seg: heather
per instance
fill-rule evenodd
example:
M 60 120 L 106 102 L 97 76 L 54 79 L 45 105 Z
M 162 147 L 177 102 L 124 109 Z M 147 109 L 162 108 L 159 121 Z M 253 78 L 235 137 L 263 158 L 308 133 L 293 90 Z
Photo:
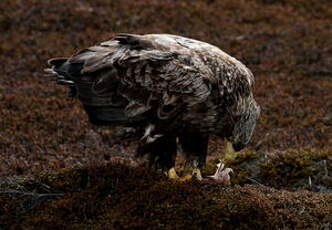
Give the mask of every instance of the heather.
M 258 0 L 240 1 L 224 1 L 202 0 L 186 1 L 167 0 L 117 1 L 29 0 L 21 1 L 1 0 L 0 6 L 0 229 L 224 229 L 331 229 L 332 185 L 332 48 L 331 44 L 332 28 L 332 4 L 328 1 L 299 0 L 291 1 Z M 165 33 L 178 34 L 212 43 L 246 64 L 256 76 L 255 94 L 262 111 L 253 139 L 247 148 L 231 158 L 223 158 L 223 141 L 214 136 L 210 142 L 208 163 L 203 172 L 206 176 L 212 174 L 219 159 L 234 170 L 231 187 L 209 182 L 197 182 L 179 183 L 169 180 L 160 173 L 145 168 L 133 158 L 136 142 L 127 137 L 123 130 L 112 128 L 97 128 L 88 123 L 87 118 L 78 101 L 67 97 L 67 90 L 44 77 L 43 71 L 49 58 L 67 56 L 87 46 L 109 39 L 118 32 L 137 33 Z

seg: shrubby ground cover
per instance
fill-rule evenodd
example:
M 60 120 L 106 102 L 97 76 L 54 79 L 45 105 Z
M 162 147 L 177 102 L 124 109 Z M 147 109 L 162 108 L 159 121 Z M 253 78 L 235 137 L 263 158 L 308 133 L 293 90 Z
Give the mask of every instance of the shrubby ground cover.
M 292 1 L 255 0 L 245 1 L 223 1 L 205 0 L 185 1 L 167 0 L 117 1 L 29 0 L 21 1 L 1 0 L 0 5 L 0 189 L 0 229 L 68 229 L 310 229 L 327 229 L 332 227 L 332 181 L 331 177 L 332 157 L 332 4 L 328 1 L 298 0 Z M 255 95 L 263 110 L 252 142 L 234 158 L 224 160 L 227 166 L 233 168 L 232 186 L 226 187 L 210 182 L 192 182 L 179 184 L 168 180 L 161 174 L 140 167 L 132 158 L 136 143 L 129 140 L 123 141 L 121 130 L 94 127 L 87 122 L 87 118 L 77 100 L 68 98 L 66 89 L 43 77 L 47 59 L 57 56 L 67 56 L 83 48 L 108 39 L 118 32 L 139 33 L 169 33 L 182 35 L 212 43 L 243 62 L 252 70 L 256 78 Z M 214 137 L 210 142 L 208 163 L 203 174 L 212 174 L 219 159 L 223 157 L 222 140 Z M 120 157 L 126 164 L 119 164 L 115 157 Z

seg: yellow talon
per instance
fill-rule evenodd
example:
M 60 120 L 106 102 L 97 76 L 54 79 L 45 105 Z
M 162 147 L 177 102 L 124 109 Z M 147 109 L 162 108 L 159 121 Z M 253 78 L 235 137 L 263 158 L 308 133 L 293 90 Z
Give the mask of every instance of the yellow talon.
M 182 182 L 190 180 L 194 178 L 198 180 L 202 180 L 203 178 L 201 172 L 199 168 L 194 168 L 192 172 L 192 174 L 188 174 L 180 178 L 180 182 L 181 180 Z
M 194 168 L 192 173 L 192 177 L 196 178 L 198 180 L 202 180 L 203 178 L 201 172 L 199 168 Z
M 174 167 L 170 168 L 166 174 L 169 179 L 177 180 L 183 182 L 190 180 L 193 178 L 194 178 L 198 180 L 202 180 L 203 178 L 201 172 L 199 168 L 194 168 L 192 172 L 192 174 L 188 174 L 184 176 L 180 177 L 178 176 Z
M 167 175 L 168 178 L 178 180 L 181 178 L 178 176 L 174 167 L 172 167 L 172 168 L 168 170 Z
M 188 174 L 180 178 L 180 181 L 183 182 L 187 181 L 192 179 L 192 175 L 190 174 Z

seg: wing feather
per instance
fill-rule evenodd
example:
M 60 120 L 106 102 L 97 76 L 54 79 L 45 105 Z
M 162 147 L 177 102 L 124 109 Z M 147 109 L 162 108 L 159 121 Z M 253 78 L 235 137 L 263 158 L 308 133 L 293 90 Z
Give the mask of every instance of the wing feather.
M 205 100 L 209 94 L 209 88 L 199 70 L 193 66 L 188 65 L 179 59 L 177 53 L 159 49 L 157 45 L 139 35 L 120 34 L 111 40 L 84 50 L 73 56 L 69 61 L 71 63 L 83 63 L 82 74 L 98 74 L 99 72 L 112 71 L 113 74 L 107 74 L 101 79 L 97 77 L 96 83 L 94 81 L 93 87 L 101 92 L 106 92 L 110 86 L 108 82 L 114 82 L 114 78 L 118 79 L 120 86 L 115 90 L 129 101 L 129 103 L 124 110 L 128 117 L 133 117 L 154 109 L 158 114 L 162 114 L 162 118 L 166 119 L 174 115 L 177 111 L 186 106 L 192 106 Z M 116 78 L 114 75 L 114 70 L 116 70 Z

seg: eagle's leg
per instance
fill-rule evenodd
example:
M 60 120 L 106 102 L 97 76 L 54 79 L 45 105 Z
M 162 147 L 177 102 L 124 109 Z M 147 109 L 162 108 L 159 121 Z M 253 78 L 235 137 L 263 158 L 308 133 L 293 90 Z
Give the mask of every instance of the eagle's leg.
M 137 150 L 137 154 L 141 156 L 144 155 L 148 155 L 149 167 L 152 167 L 156 169 L 160 169 L 170 178 L 175 179 L 179 179 L 174 168 L 175 164 L 176 156 L 177 152 L 176 143 L 176 137 L 170 136 L 161 136 L 151 141 L 145 142 L 140 145 Z
M 236 153 L 231 142 L 226 139 L 224 141 L 224 158 L 227 159 L 234 159 L 236 155 Z
M 202 180 L 201 168 L 205 165 L 206 161 L 207 154 L 208 140 L 208 135 L 201 134 L 197 133 L 199 134 L 194 134 L 186 136 L 183 136 L 179 137 L 179 142 L 181 145 L 184 155 L 186 159 L 186 166 L 188 166 L 192 168 L 192 172 L 191 174 L 184 177 L 184 178 L 189 179 L 194 177 L 195 178 L 199 180 Z

